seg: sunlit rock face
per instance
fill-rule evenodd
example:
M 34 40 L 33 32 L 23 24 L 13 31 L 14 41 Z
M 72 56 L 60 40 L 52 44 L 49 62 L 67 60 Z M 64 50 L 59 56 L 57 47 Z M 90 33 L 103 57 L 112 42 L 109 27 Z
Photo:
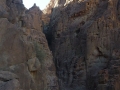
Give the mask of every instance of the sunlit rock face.
M 41 32 L 43 31 L 42 24 L 42 18 L 41 20 L 42 11 L 35 5 L 27 11 L 22 3 L 22 0 L 1 0 L 0 3 L 0 90 L 58 90 L 58 87 L 55 69 L 53 61 L 53 57 L 50 50 L 49 49 L 45 35 Z
M 120 37 L 119 33 L 120 29 L 120 20 L 119 16 L 120 12 L 120 0 L 55 0 L 51 15 L 49 24 L 49 28 L 45 31 L 47 31 L 46 36 L 48 40 L 50 48 L 52 50 L 55 63 L 57 71 L 57 75 L 59 79 L 59 84 L 60 90 L 120 90 L 120 41 Z

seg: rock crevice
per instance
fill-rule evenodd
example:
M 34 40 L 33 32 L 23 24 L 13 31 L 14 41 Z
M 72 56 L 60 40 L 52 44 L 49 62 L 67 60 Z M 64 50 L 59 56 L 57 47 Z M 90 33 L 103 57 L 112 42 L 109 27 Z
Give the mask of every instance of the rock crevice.
M 49 45 L 53 53 L 53 56 L 56 66 L 59 83 L 60 90 L 118 90 L 120 89 L 119 84 L 120 84 L 119 79 L 120 74 L 119 69 L 120 69 L 119 64 L 120 60 L 119 59 L 119 23 L 120 25 L 119 18 L 119 7 L 120 1 L 118 0 L 54 0 L 55 4 L 51 7 L 55 7 L 52 10 L 48 27 L 45 34 L 50 44 L 51 45 Z

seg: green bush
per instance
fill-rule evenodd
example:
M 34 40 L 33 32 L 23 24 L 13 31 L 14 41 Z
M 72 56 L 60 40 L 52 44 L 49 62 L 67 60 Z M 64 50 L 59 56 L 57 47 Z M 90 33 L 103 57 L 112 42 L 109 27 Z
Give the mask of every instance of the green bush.
M 38 44 L 40 43 L 35 42 L 34 44 L 36 52 L 36 57 L 41 61 L 39 62 L 43 62 L 45 58 L 46 55 L 42 45 Z

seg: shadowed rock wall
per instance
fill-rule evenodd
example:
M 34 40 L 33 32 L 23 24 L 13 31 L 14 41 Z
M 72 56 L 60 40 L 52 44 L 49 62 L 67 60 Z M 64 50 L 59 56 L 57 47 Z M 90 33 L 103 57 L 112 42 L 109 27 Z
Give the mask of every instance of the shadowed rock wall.
M 52 10 L 48 31 L 49 32 L 45 35 L 48 37 L 49 45 L 53 53 L 53 55 L 57 71 L 57 75 L 59 79 L 59 82 L 60 90 L 119 90 L 120 88 L 120 42 L 119 44 L 120 38 L 119 32 L 120 30 L 120 23 L 119 19 L 120 7 L 120 0 L 55 0 L 55 4 L 53 7 L 55 8 Z

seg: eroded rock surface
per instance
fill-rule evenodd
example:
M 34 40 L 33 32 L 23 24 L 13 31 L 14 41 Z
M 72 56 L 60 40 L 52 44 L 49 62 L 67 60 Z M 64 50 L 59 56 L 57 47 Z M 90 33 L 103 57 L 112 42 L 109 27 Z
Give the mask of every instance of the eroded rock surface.
M 48 40 L 49 44 L 50 47 L 53 53 L 54 59 L 56 65 L 58 78 L 59 78 L 59 82 L 60 90 L 120 90 L 120 45 L 119 47 L 120 43 L 119 44 L 120 38 L 119 32 L 120 30 L 120 20 L 119 16 L 120 12 L 120 0 L 55 0 L 54 8 L 53 9 L 51 15 L 49 26 L 46 36 Z
M 28 10 L 23 6 L 22 0 L 1 0 L 0 3 L 0 90 L 120 90 L 120 34 L 120 0 L 51 0 L 45 10 L 41 11 L 35 4 Z M 43 30 L 46 36 L 43 34 Z M 50 52 L 49 48 L 52 50 Z M 57 72 L 57 77 L 55 76 Z
M 22 0 L 1 0 L 0 3 L 0 90 L 58 90 L 56 72 L 55 67 L 53 62 L 53 58 L 48 46 L 47 41 L 44 34 L 42 32 L 43 30 L 42 25 L 41 14 L 42 16 L 42 11 L 35 5 L 31 8 L 28 10 L 26 10 L 22 2 Z

